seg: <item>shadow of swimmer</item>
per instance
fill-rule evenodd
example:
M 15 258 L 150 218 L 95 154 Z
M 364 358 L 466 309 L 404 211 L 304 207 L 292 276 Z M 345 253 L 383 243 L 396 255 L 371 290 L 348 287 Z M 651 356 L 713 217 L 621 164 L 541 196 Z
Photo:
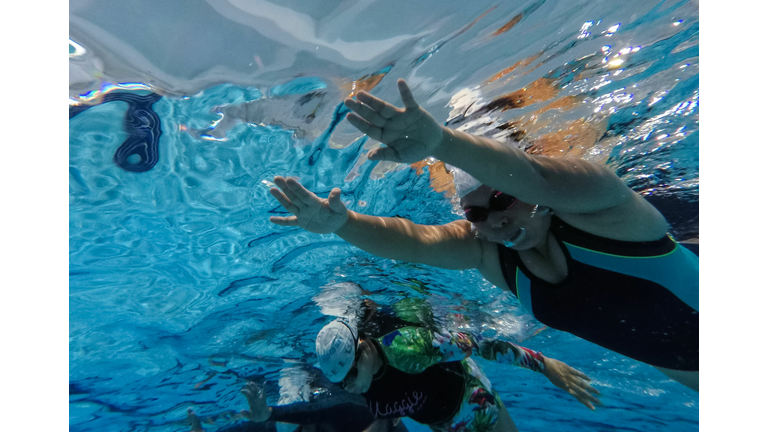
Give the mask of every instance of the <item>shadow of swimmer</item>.
M 145 172 L 151 170 L 159 160 L 159 139 L 162 133 L 160 119 L 151 106 L 162 97 L 158 94 L 152 93 L 142 96 L 130 93 L 120 92 L 113 92 L 103 96 L 103 103 L 118 101 L 126 102 L 129 106 L 124 118 L 124 128 L 128 137 L 117 150 L 113 158 L 114 163 L 126 171 L 135 172 Z M 95 105 L 70 105 L 69 115 L 70 119 Z

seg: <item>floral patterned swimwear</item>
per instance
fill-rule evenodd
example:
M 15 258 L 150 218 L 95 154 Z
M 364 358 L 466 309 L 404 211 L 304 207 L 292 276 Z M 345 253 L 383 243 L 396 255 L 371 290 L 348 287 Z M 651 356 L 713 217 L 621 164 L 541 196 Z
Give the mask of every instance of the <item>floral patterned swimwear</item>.
M 369 390 L 363 394 L 375 418 L 409 417 L 437 431 L 490 431 L 498 420 L 502 401 L 483 372 L 470 357 L 473 353 L 486 359 L 519 366 L 540 372 L 544 370 L 543 356 L 537 352 L 503 341 L 485 339 L 477 341 L 468 334 L 457 332 L 433 332 L 426 328 L 413 326 L 401 328 L 373 340 L 385 361 L 384 365 L 374 378 Z

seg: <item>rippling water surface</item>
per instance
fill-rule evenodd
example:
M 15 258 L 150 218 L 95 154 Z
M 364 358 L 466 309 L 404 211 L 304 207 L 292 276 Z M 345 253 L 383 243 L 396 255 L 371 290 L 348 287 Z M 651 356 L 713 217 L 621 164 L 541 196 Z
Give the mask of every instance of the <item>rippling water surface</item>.
M 449 324 L 515 340 L 566 362 L 592 376 L 606 406 L 592 413 L 533 372 L 482 362 L 521 431 L 548 430 L 697 431 L 698 395 L 645 366 L 564 333 L 544 328 L 521 309 L 512 295 L 492 286 L 473 271 L 457 272 L 375 258 L 335 238 L 269 224 L 268 216 L 284 212 L 267 192 L 274 174 L 295 176 L 320 196 L 339 186 L 350 209 L 369 214 L 406 217 L 428 225 L 456 220 L 441 163 L 431 160 L 411 166 L 366 161 L 365 152 L 374 145 L 343 120 L 342 98 L 363 88 L 389 101 L 397 101 L 396 78 L 405 77 L 417 98 L 437 119 L 454 128 L 513 142 L 532 153 L 589 159 L 612 167 L 631 187 L 651 200 L 667 217 L 677 238 L 698 238 L 698 119 L 699 115 L 698 2 L 551 1 L 503 2 L 376 2 L 372 1 L 284 2 L 209 1 L 205 2 L 70 2 L 70 429 L 78 431 L 128 430 L 183 431 L 187 407 L 212 420 L 206 431 L 226 427 L 225 413 L 247 407 L 239 391 L 246 378 L 265 381 L 271 403 L 279 403 L 279 392 L 315 363 L 314 336 L 334 311 L 322 300 L 349 282 L 360 284 L 366 298 L 385 305 L 406 298 L 426 299 L 437 317 L 450 318 Z M 410 430 L 428 430 L 409 421 Z

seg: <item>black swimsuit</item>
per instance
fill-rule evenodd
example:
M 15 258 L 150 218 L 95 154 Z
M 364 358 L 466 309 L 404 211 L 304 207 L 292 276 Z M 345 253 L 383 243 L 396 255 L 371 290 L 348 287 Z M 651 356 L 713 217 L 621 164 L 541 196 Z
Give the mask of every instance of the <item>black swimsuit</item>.
M 651 365 L 675 370 L 698 371 L 698 328 L 698 257 L 668 237 L 649 242 L 628 242 L 607 239 L 581 231 L 553 216 L 551 230 L 566 256 L 568 271 L 566 280 L 558 284 L 551 284 L 533 275 L 523 264 L 517 251 L 499 245 L 498 249 L 502 272 L 507 283 L 523 305 L 542 323 L 555 329 L 571 333 L 586 340 L 626 356 Z
M 431 425 L 441 424 L 451 419 L 458 411 L 461 405 L 465 384 L 465 377 L 461 362 L 457 361 L 436 364 L 417 374 L 410 374 L 389 366 L 376 340 L 373 340 L 385 364 L 374 378 L 368 391 L 362 395 L 366 400 L 375 418 L 389 418 L 408 417 L 420 423 Z

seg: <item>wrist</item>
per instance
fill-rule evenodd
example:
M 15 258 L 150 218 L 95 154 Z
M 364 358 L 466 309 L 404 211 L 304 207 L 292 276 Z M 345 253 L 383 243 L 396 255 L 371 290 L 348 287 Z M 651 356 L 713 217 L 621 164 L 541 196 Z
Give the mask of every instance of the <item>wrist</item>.
M 264 412 L 260 415 L 258 417 L 253 415 L 254 414 L 251 415 L 250 420 L 256 423 L 260 423 L 268 421 L 272 414 L 272 407 L 268 406 Z
M 332 233 L 338 236 L 343 238 L 344 232 L 349 230 L 350 222 L 353 218 L 355 218 L 356 213 L 352 210 L 346 209 L 346 218 L 342 225 Z
M 537 360 L 539 360 L 539 364 L 541 365 L 539 372 L 546 375 L 546 373 L 548 369 L 550 359 L 544 356 L 541 352 L 537 352 Z
M 451 151 L 451 147 L 455 139 L 454 132 L 449 128 L 445 126 L 441 126 L 442 134 L 438 144 L 433 151 L 433 156 L 437 159 L 444 162 L 451 163 L 450 158 Z

